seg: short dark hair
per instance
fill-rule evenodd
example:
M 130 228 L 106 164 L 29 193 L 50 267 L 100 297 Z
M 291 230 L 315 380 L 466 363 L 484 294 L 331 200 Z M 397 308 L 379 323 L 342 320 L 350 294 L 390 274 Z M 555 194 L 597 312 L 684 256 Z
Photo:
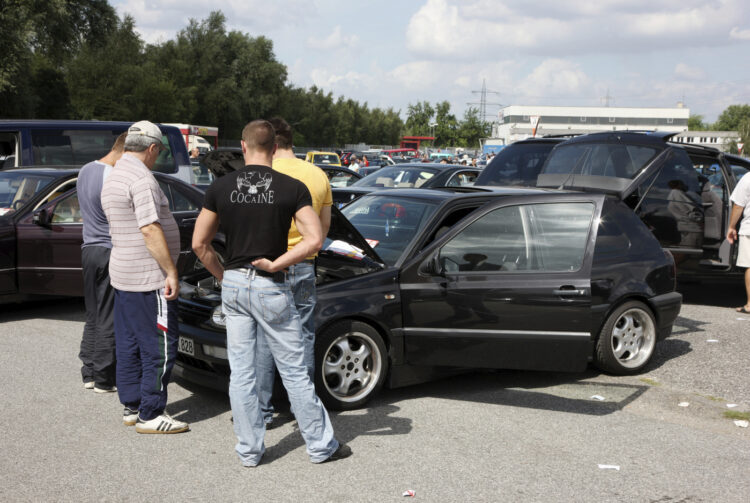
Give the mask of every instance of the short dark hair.
M 260 151 L 266 153 L 272 153 L 275 145 L 275 132 L 273 126 L 268 121 L 262 120 L 254 120 L 247 124 L 242 131 L 242 139 L 245 143 L 246 148 L 251 151 Z
M 278 146 L 278 148 L 287 150 L 293 148 L 293 138 L 291 126 L 281 117 L 275 117 L 269 120 L 275 131 L 275 141 Z

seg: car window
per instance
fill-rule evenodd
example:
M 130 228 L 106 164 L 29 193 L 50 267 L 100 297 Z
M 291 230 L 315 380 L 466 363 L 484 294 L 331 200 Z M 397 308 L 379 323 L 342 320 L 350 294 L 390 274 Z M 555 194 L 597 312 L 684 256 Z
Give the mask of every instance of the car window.
M 394 265 L 399 258 L 413 240 L 421 234 L 421 230 L 429 218 L 435 211 L 436 203 L 417 199 L 400 198 L 396 199 L 388 196 L 363 196 L 344 207 L 341 211 L 383 260 L 387 265 Z
M 16 211 L 54 180 L 53 176 L 23 173 L 18 173 L 10 171 L 0 172 L 0 215 Z
M 77 192 L 75 192 L 62 199 L 55 205 L 51 218 L 51 222 L 57 224 L 82 223 L 82 219 Z
M 171 191 L 170 210 L 175 212 L 188 211 L 199 211 L 201 208 L 192 201 L 187 195 L 180 191 L 180 190 L 177 186 L 171 185 L 170 188 Z
M 170 212 L 175 212 L 173 199 L 169 184 L 163 181 L 159 180 L 158 182 L 160 187 L 165 195 L 168 201 L 169 207 Z
M 554 203 L 511 206 L 493 210 L 472 223 L 455 236 L 440 250 L 439 259 L 447 273 L 476 271 L 495 272 L 563 272 L 576 271 L 582 266 L 591 223 L 595 206 L 591 203 Z
M 453 187 L 459 187 L 470 186 L 474 184 L 477 178 L 478 172 L 476 171 L 464 171 L 455 173 L 449 180 L 446 186 Z
M 562 144 L 552 151 L 543 169 L 545 174 L 575 174 L 632 179 L 659 153 L 658 149 L 653 147 L 636 145 L 627 145 L 620 143 L 575 143 L 567 145 Z
M 523 144 L 512 144 L 500 151 L 478 177 L 476 185 L 501 186 L 535 186 L 537 179 L 545 160 L 555 145 L 554 143 L 541 143 L 537 144 L 525 143 Z
M 359 179 L 356 175 L 342 171 L 336 170 L 324 170 L 328 176 L 331 187 L 346 187 L 353 184 Z

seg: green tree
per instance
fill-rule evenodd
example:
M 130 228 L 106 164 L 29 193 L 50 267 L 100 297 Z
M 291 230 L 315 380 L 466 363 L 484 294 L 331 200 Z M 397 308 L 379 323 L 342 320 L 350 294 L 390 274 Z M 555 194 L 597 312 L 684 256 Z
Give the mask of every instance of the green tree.
M 750 118 L 750 105 L 746 104 L 740 105 L 731 105 L 722 112 L 712 127 L 713 130 L 724 131 L 737 131 L 742 122 Z
M 688 121 L 688 131 L 701 131 L 709 129 L 709 125 L 705 124 L 703 121 L 704 118 L 703 115 L 699 115 L 690 115 Z

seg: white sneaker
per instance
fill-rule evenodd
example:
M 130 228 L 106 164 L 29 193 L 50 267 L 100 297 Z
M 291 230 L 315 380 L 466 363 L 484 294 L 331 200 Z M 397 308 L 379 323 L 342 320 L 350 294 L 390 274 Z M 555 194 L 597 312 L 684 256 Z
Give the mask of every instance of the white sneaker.
M 138 416 L 136 424 L 136 430 L 138 433 L 153 434 L 168 434 L 185 432 L 189 430 L 189 425 L 185 422 L 180 421 L 173 418 L 164 412 L 163 414 L 149 421 L 144 421 Z
M 136 424 L 138 417 L 138 411 L 130 409 L 129 407 L 125 407 L 123 414 L 123 422 L 125 426 L 132 426 Z

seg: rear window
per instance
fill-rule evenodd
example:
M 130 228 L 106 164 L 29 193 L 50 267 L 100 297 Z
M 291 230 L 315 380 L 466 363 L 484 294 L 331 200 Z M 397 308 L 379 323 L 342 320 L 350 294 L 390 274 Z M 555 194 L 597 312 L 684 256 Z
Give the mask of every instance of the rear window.
M 661 151 L 655 147 L 635 145 L 625 145 L 621 143 L 577 143 L 566 145 L 559 145 L 550 155 L 544 168 L 544 174 L 574 174 L 632 179 L 636 177 L 641 171 Z
M 499 186 L 536 186 L 537 178 L 545 160 L 555 145 L 554 143 L 521 143 L 510 145 L 498 153 L 489 165 L 484 169 L 475 182 L 476 185 Z

